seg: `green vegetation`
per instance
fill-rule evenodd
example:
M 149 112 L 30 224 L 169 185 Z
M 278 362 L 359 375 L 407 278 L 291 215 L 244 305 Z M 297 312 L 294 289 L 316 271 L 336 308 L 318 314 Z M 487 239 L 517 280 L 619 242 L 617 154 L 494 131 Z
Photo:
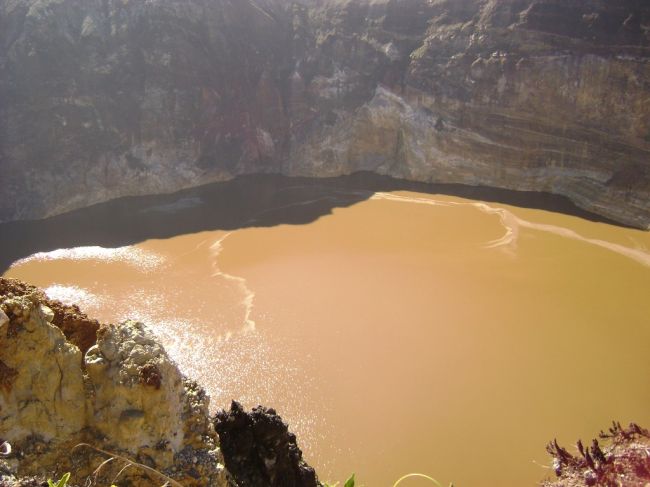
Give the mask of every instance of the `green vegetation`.
M 344 483 L 344 487 L 355 487 L 355 474 L 352 474 L 350 478 Z M 323 485 L 325 486 L 323 487 L 336 487 L 338 486 L 338 482 L 337 482 L 333 484 L 329 484 L 325 482 Z
M 115 477 L 114 481 L 128 468 L 133 467 L 141 469 L 154 476 L 161 477 L 165 482 L 162 487 L 183 487 L 180 483 L 152 468 L 137 462 L 118 454 L 101 449 L 85 443 L 80 443 L 73 448 L 73 450 L 82 447 L 89 448 L 97 452 L 110 457 L 104 461 L 96 468 L 91 477 L 92 481 L 91 485 L 95 485 L 99 475 L 104 468 L 110 463 L 114 461 L 119 461 L 124 462 L 119 472 Z M 49 487 L 67 487 L 72 473 L 67 472 L 56 482 L 50 479 L 47 482 Z M 354 482 L 349 486 L 346 481 L 345 487 L 350 487 L 354 487 Z M 113 482 L 110 487 L 117 487 Z
M 126 469 L 133 467 L 140 469 L 155 477 L 161 478 L 164 482 L 163 486 L 183 487 L 180 483 L 155 469 L 132 460 L 122 455 L 96 447 L 86 443 L 80 443 L 73 448 L 88 448 L 106 456 L 109 457 L 97 467 L 93 473 L 92 477 L 96 480 L 103 468 L 111 462 L 122 462 L 122 467 L 115 477 L 114 482 Z
M 397 487 L 401 482 L 409 478 L 423 478 L 430 481 L 438 487 L 443 487 L 443 485 L 439 482 L 433 478 L 427 475 L 419 473 L 411 473 L 403 476 L 398 479 L 393 485 L 393 487 Z M 355 487 L 355 474 L 351 474 L 353 475 L 345 482 L 344 487 Z M 333 484 L 324 483 L 324 487 L 338 487 L 338 482 Z M 449 487 L 453 487 L 453 483 L 450 483 Z
M 48 482 L 48 487 L 67 487 L 67 485 L 71 475 L 69 471 L 63 475 L 59 481 L 55 482 L 50 479 L 48 479 L 47 484 Z

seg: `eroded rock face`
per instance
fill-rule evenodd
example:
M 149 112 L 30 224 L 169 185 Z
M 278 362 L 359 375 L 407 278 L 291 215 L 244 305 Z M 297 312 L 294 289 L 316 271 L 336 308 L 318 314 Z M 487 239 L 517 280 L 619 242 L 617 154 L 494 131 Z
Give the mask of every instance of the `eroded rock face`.
M 249 1 L 213 0 L 107 0 L 14 0 L 0 2 L 0 182 L 0 220 L 41 217 L 124 195 L 164 192 L 230 177 L 238 173 L 267 171 L 269 160 L 280 153 L 288 123 L 283 114 L 279 80 L 283 68 L 282 51 L 287 30 L 266 7 Z
M 209 399 L 202 388 L 182 375 L 150 331 L 141 323 L 128 321 L 119 325 L 105 325 L 99 329 L 96 342 L 83 357 L 78 347 L 67 341 L 62 331 L 52 323 L 55 313 L 41 301 L 42 292 L 32 291 L 25 294 L 0 295 L 0 439 L 11 443 L 12 453 L 1 458 L 0 471 L 25 476 L 46 474 L 53 477 L 67 471 L 75 472 L 74 483 L 82 483 L 106 457 L 91 448 L 76 446 L 86 443 L 152 467 L 187 486 L 229 486 L 216 433 L 209 417 Z M 152 481 L 145 472 L 132 468 L 121 477 L 129 486 L 149 486 Z M 22 289 L 15 281 L 0 279 L 1 288 Z M 118 473 L 107 468 L 103 474 L 109 476 Z M 125 464 L 117 461 L 112 464 L 120 468 Z
M 650 87 L 650 5 L 639 0 L 561 2 L 556 0 L 254 0 L 158 0 L 147 2 L 115 0 L 15 0 L 0 2 L 0 220 L 42 217 L 119 196 L 169 191 L 252 172 L 281 172 L 288 175 L 329 176 L 364 170 L 420 181 L 448 182 L 550 192 L 565 195 L 584 208 L 626 224 L 646 228 L 650 226 L 650 111 L 646 100 Z
M 87 352 L 85 359 L 86 369 L 93 386 L 93 424 L 103 434 L 111 437 L 117 444 L 137 446 L 154 445 L 171 438 L 171 450 L 178 451 L 184 440 L 182 424 L 177 421 L 183 411 L 183 378 L 174 364 L 170 361 L 162 347 L 145 328 L 143 324 L 135 322 L 127 322 L 119 326 L 107 326 L 100 329 L 98 343 Z
M 68 342 L 59 328 L 50 323 L 54 315 L 50 309 L 40 304 L 34 295 L 10 298 L 3 296 L 0 301 L 0 306 L 7 319 L 0 329 L 0 438 L 11 443 L 18 443 L 29 437 L 37 436 L 48 442 L 55 438 L 65 438 L 77 435 L 85 425 L 85 398 L 82 371 L 82 355 L 78 348 Z
M 301 79 L 310 100 L 300 113 L 310 114 L 310 129 L 303 132 L 299 143 L 295 143 L 285 170 L 292 174 L 311 175 L 343 173 L 361 169 L 418 181 L 447 182 L 549 192 L 567 196 L 581 207 L 627 224 L 647 228 L 650 223 L 650 113 L 646 102 L 650 81 L 650 6 L 634 1 L 617 2 L 532 0 L 469 0 L 358 2 L 350 1 L 329 2 L 303 16 L 314 38 L 294 77 Z
M 153 334 L 142 323 L 129 321 L 117 325 L 107 325 L 99 329 L 97 344 L 88 350 L 85 357 L 85 365 L 93 392 L 90 399 L 92 417 L 88 423 L 101 436 L 107 438 L 107 443 L 140 458 L 144 464 L 152 463 L 178 479 L 174 469 L 184 472 L 183 485 L 225 485 L 226 477 L 215 431 L 209 420 L 209 399 L 202 388 L 182 375 Z
M 96 341 L 96 335 L 100 325 L 98 321 L 90 318 L 75 305 L 66 305 L 57 300 L 49 299 L 41 290 L 36 287 L 15 279 L 0 278 L 0 296 L 5 296 L 10 298 L 31 296 L 31 300 L 40 302 L 53 313 L 50 322 L 60 328 L 69 342 L 77 346 L 83 355 Z M 5 321 L 0 313 L 0 334 Z

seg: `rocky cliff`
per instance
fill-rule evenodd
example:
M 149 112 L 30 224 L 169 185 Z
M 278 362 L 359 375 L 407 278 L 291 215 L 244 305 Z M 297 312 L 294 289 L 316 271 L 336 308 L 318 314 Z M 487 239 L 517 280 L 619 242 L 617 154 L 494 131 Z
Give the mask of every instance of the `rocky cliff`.
M 129 321 L 116 325 L 101 325 L 86 317 L 79 309 L 50 300 L 40 290 L 15 280 L 0 278 L 0 486 L 37 485 L 18 481 L 33 476 L 58 478 L 65 472 L 72 472 L 72 485 L 112 485 L 119 477 L 119 485 L 141 487 L 164 484 L 203 487 L 315 487 L 319 485 L 315 472 L 303 460 L 295 438 L 275 412 L 260 407 L 247 414 L 238 404 L 231 412 L 211 417 L 208 410 L 209 398 L 200 386 L 183 375 L 148 328 L 141 323 Z M 224 461 L 217 429 L 224 439 L 227 454 Z M 232 477 L 223 464 L 231 468 Z
M 562 194 L 586 209 L 628 225 L 650 228 L 650 6 L 643 0 L 187 0 L 0 0 L 0 221 L 43 217 L 119 196 L 170 191 L 248 173 L 268 172 L 321 177 L 366 170 L 416 181 L 458 183 Z

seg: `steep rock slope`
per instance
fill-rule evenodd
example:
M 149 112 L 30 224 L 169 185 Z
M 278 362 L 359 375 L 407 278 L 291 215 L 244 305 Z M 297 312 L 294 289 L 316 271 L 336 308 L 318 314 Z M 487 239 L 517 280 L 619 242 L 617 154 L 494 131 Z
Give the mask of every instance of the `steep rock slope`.
M 208 396 L 197 384 L 184 377 L 149 330 L 140 323 L 126 322 L 120 325 L 105 325 L 99 329 L 96 342 L 83 357 L 77 345 L 66 340 L 64 333 L 54 323 L 55 313 L 46 305 L 41 291 L 25 288 L 26 294 L 3 290 L 17 289 L 13 281 L 0 279 L 0 373 L 0 442 L 12 444 L 12 454 L 0 463 L 0 478 L 4 470 L 19 475 L 60 475 L 67 470 L 74 473 L 74 482 L 81 484 L 105 458 L 98 457 L 96 450 L 79 445 L 85 442 L 132 459 L 163 472 L 188 486 L 231 486 L 223 464 L 217 436 L 208 414 Z M 123 480 L 134 486 L 150 486 L 153 479 L 143 470 L 132 468 L 125 472 Z M 118 473 L 107 467 L 102 474 L 114 475 Z
M 44 216 L 120 196 L 172 191 L 241 173 L 269 170 L 268 161 L 275 153 L 274 140 L 281 146 L 280 132 L 287 131 L 277 82 L 286 30 L 261 7 L 245 0 L 157 0 L 149 1 L 107 0 L 4 0 L 0 2 L 0 179 L 2 185 L 0 220 Z
M 42 217 L 123 195 L 168 191 L 252 172 L 281 172 L 289 175 L 330 176 L 365 170 L 418 181 L 449 182 L 565 194 L 581 207 L 628 225 L 650 227 L 650 6 L 642 0 L 306 0 L 295 2 L 276 0 L 149 0 L 1 0 L 0 13 L 0 220 Z
M 650 218 L 650 6 L 639 1 L 592 1 L 460 0 L 364 2 L 350 1 L 331 3 L 304 16 L 310 38 L 298 41 L 302 46 L 312 42 L 304 54 L 293 82 L 311 94 L 311 105 L 299 111 L 311 115 L 316 122 L 293 147 L 286 172 L 307 175 L 333 174 L 363 169 L 414 180 L 458 183 L 550 192 L 568 196 L 581 207 L 625 223 L 647 228 Z M 294 123 L 300 115 L 292 114 Z
M 68 306 L 48 298 L 41 290 L 20 281 L 0 277 L 0 487 L 36 486 L 43 484 L 38 478 L 59 477 L 66 471 L 73 473 L 71 485 L 112 485 L 118 476 L 120 485 L 136 487 L 155 485 L 269 487 L 316 487 L 320 485 L 314 469 L 305 463 L 295 437 L 274 410 L 258 407 L 247 413 L 234 401 L 231 411 L 209 416 L 209 396 L 198 384 L 182 374 L 152 332 L 142 323 L 129 321 L 116 325 L 101 325 L 90 319 L 75 306 Z

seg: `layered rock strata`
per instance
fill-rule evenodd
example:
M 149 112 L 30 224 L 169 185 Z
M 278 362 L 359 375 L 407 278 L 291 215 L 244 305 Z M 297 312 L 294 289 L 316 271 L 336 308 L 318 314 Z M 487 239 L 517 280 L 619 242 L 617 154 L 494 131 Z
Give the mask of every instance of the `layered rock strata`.
M 625 224 L 648 229 L 650 221 L 650 6 L 639 0 L 565 2 L 554 0 L 225 0 L 157 0 L 142 2 L 123 0 L 7 0 L 0 5 L 0 221 L 43 217 L 120 196 L 171 191 L 247 173 L 271 172 L 322 177 L 364 170 L 417 181 L 445 182 L 554 193 L 567 196 L 583 208 Z

